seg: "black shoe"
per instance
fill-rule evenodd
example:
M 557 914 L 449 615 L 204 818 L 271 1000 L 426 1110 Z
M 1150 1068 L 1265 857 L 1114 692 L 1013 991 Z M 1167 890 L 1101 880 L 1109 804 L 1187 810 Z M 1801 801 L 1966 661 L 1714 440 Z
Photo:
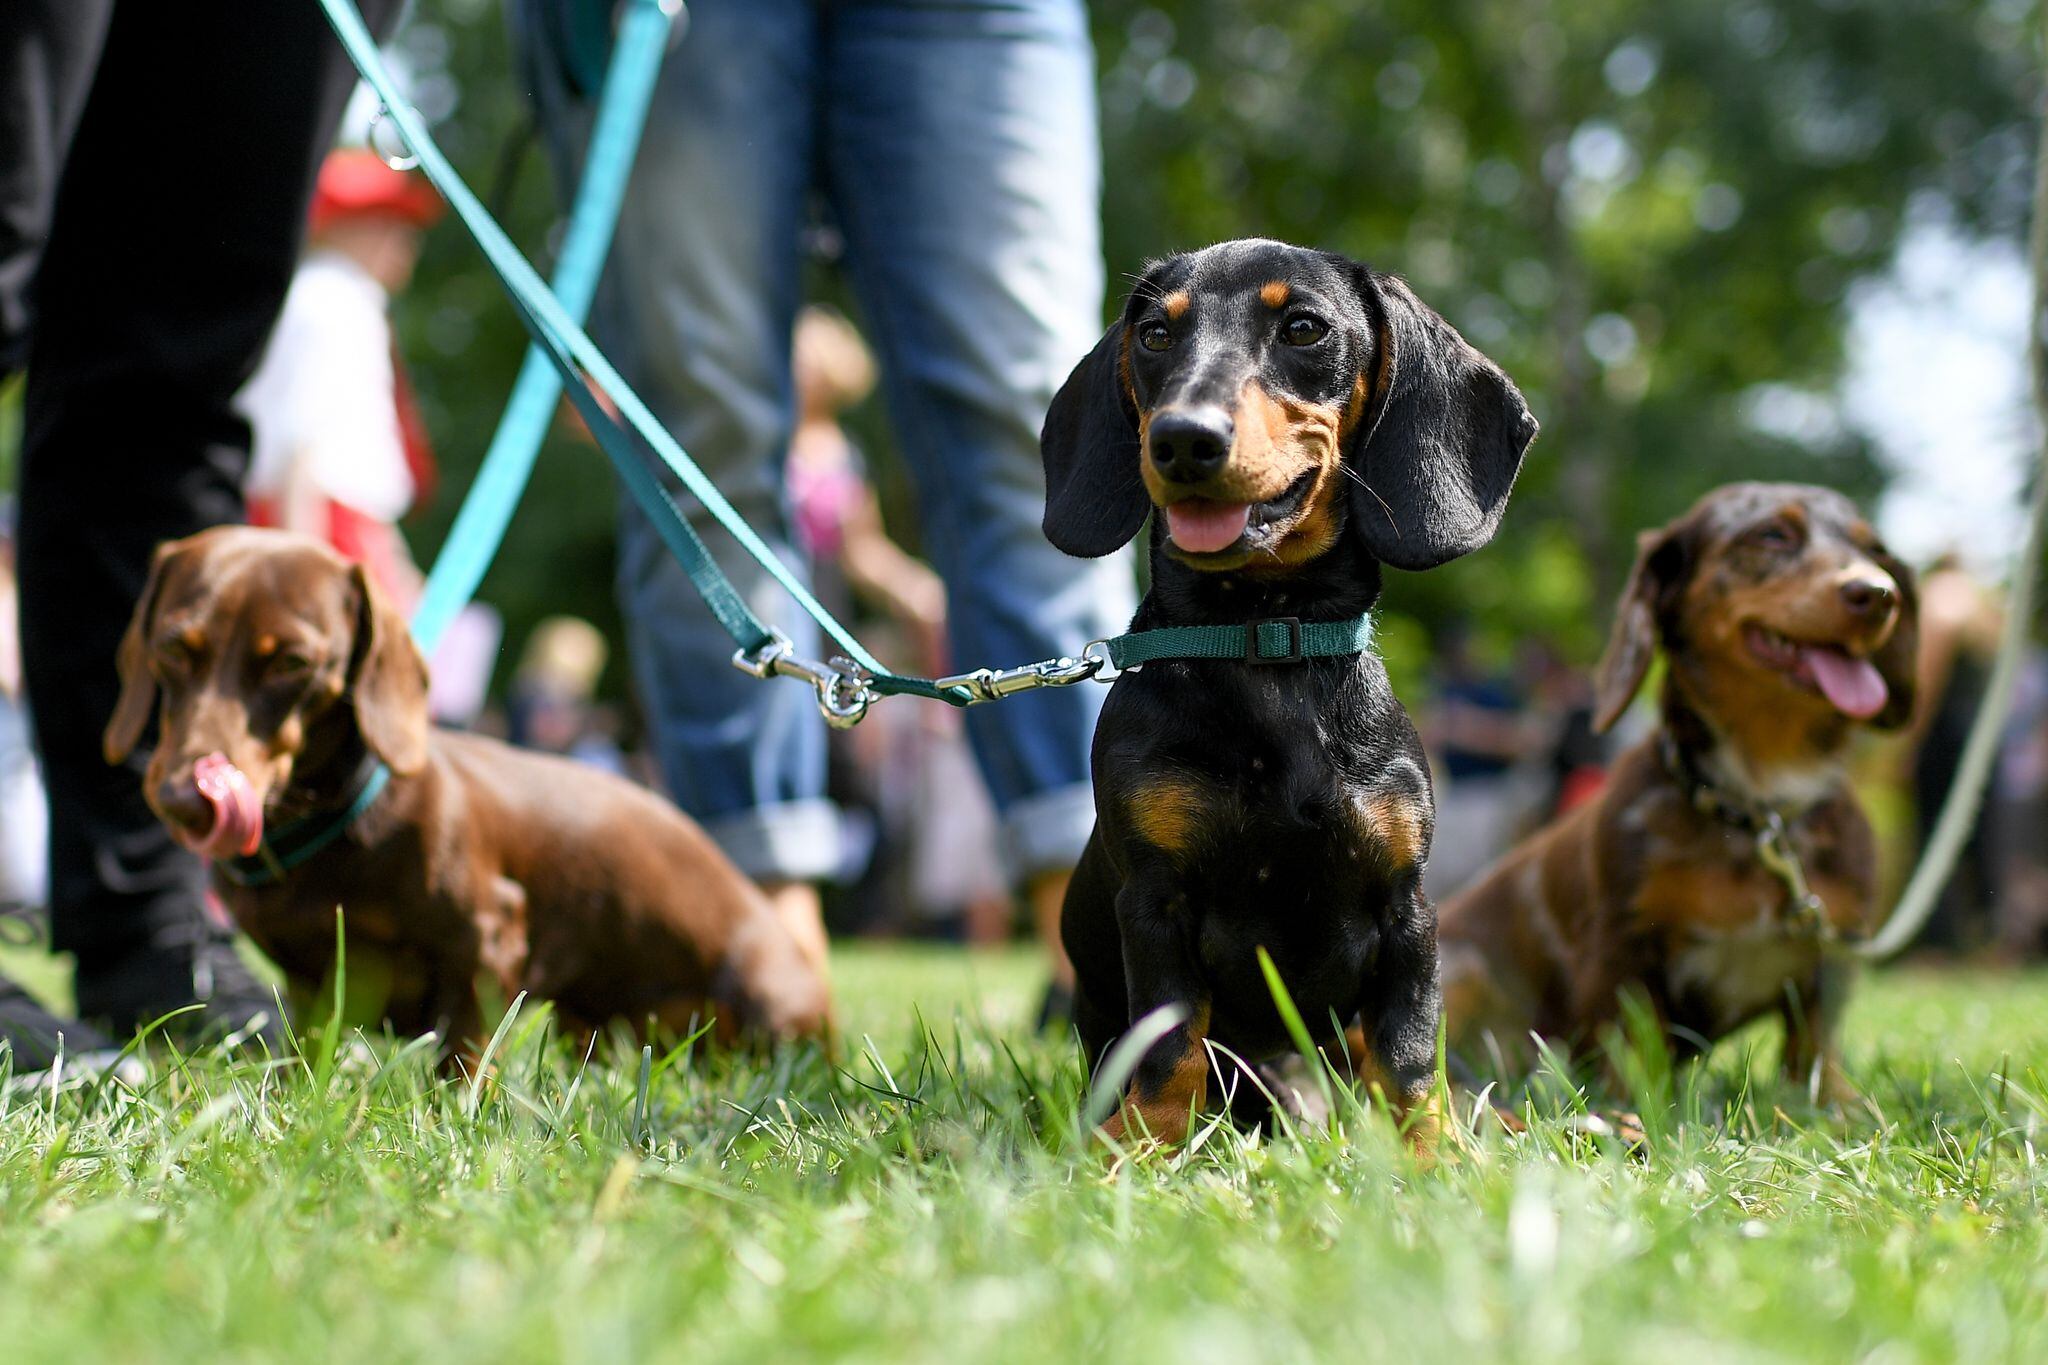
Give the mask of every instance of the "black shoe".
M 155 944 L 89 971 L 81 968 L 75 985 L 80 1015 L 105 1022 L 111 1035 L 123 1039 L 162 1019 L 165 1033 L 188 1045 L 234 1039 L 265 1044 L 274 1053 L 285 1046 L 278 993 L 257 978 L 225 935 L 206 933 L 194 944 Z
M 13 1070 L 17 1074 L 48 1069 L 61 1054 L 67 1056 L 103 1052 L 111 1048 L 111 1041 L 96 1029 L 78 1020 L 62 1019 L 42 1007 L 33 997 L 12 981 L 0 977 L 0 1052 L 11 1052 Z

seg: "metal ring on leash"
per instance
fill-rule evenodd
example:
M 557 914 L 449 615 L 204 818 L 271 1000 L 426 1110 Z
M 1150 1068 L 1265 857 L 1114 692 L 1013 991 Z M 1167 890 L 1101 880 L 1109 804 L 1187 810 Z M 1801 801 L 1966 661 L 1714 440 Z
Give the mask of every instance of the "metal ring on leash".
M 735 668 L 759 680 L 786 675 L 808 681 L 814 686 L 817 707 L 828 725 L 837 729 L 849 729 L 863 719 L 878 694 L 870 687 L 867 672 L 852 660 L 837 657 L 826 664 L 797 655 L 791 642 L 779 632 L 772 632 L 768 640 L 753 650 L 737 649 L 730 660 Z
M 372 118 L 365 135 L 365 146 L 391 169 L 397 171 L 408 171 L 420 166 L 420 157 L 409 150 L 392 153 L 377 145 L 379 129 L 390 123 L 403 146 L 403 134 L 396 131 L 395 121 L 391 120 L 388 108 L 380 103 Z

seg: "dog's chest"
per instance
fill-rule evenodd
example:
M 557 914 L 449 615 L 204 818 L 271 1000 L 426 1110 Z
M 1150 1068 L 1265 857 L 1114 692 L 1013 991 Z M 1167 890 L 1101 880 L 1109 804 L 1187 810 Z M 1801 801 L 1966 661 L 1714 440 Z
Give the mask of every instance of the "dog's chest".
M 1768 923 L 1743 932 L 1713 934 L 1677 945 L 1666 960 L 1665 987 L 1674 1005 L 1674 1018 L 1712 1036 L 1726 1033 L 1786 1002 L 1792 989 L 1805 994 L 1818 971 L 1818 946 L 1811 938 L 1789 934 L 1780 924 Z
M 1815 935 L 1794 922 L 1788 886 L 1759 862 L 1752 838 L 1735 831 L 1717 832 L 1667 858 L 1654 858 L 1637 900 L 1639 922 L 1655 928 L 1663 942 L 1661 982 L 1676 1023 L 1715 1037 L 1783 1004 L 1790 990 L 1806 991 L 1818 970 L 1820 946 Z

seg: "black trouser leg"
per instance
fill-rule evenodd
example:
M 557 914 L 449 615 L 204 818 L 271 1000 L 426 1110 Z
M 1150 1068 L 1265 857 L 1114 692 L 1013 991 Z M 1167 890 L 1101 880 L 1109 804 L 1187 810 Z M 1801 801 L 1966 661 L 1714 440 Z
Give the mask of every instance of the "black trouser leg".
M 25 675 L 51 803 L 51 912 L 56 947 L 77 954 L 80 1009 L 121 1023 L 192 997 L 192 948 L 202 937 L 200 864 L 173 843 L 142 804 L 137 763 L 113 770 L 101 758 L 100 735 L 118 692 L 112 658 L 158 541 L 240 518 L 250 432 L 229 403 L 256 363 L 294 271 L 311 185 L 355 76 L 316 6 L 304 0 L 211 0 L 204 5 L 118 0 L 60 178 L 37 287 L 26 399 L 20 506 L 20 592 Z M 397 0 L 367 0 L 365 13 L 378 25 L 394 15 Z
M 0 7 L 0 377 L 18 370 L 25 364 L 32 310 L 33 276 L 47 236 L 62 161 L 90 89 L 114 0 L 10 0 Z

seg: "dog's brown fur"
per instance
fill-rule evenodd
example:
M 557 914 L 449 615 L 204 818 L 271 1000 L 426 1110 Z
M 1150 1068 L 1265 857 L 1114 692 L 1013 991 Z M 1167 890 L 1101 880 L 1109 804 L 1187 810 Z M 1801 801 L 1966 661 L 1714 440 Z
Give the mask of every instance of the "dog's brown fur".
M 1917 631 L 1913 578 L 1840 494 L 1807 486 L 1747 484 L 1718 489 L 1670 526 L 1645 535 L 1598 677 L 1598 727 L 1608 729 L 1629 706 L 1660 644 L 1668 660 L 1658 732 L 1620 756 L 1602 793 L 1509 853 L 1488 875 L 1444 904 L 1439 921 L 1450 1043 L 1469 1061 L 1527 1065 L 1532 1033 L 1570 1047 L 1587 1044 L 1617 1018 L 1623 993 L 1640 992 L 1683 1054 L 1774 1011 L 1786 1022 L 1785 1073 L 1832 1101 L 1850 1093 L 1839 1067 L 1833 1028 L 1848 981 L 1818 937 L 1787 919 L 1787 887 L 1758 861 L 1756 835 L 1700 791 L 1780 814 L 1830 926 L 1852 937 L 1872 927 L 1876 881 L 1874 840 L 1840 770 L 1857 722 L 1750 650 L 1746 630 L 1759 625 L 1806 644 L 1832 644 L 1872 663 L 1888 685 L 1888 702 L 1870 724 L 1896 728 L 1911 715 Z M 1858 611 L 1864 586 L 1882 591 Z
M 124 690 L 104 737 L 108 760 L 120 762 L 141 740 L 160 696 L 159 738 L 145 778 L 146 799 L 171 828 L 203 832 L 209 812 L 193 783 L 195 761 L 222 752 L 252 781 L 269 826 L 338 805 L 367 748 L 392 771 L 388 787 L 340 837 L 274 884 L 245 887 L 214 878 L 232 917 L 302 991 L 319 987 L 333 969 L 336 906 L 344 912 L 350 981 L 382 977 L 385 1017 L 403 1032 L 438 1030 L 451 1051 L 471 1051 L 482 1030 L 479 981 L 509 1000 L 520 990 L 553 1001 L 567 1026 L 588 1030 L 612 1019 L 674 1032 L 715 1016 L 719 1036 L 816 1037 L 829 1027 L 823 964 L 808 961 L 764 899 L 694 823 L 656 796 L 588 766 L 429 726 L 426 667 L 403 621 L 363 575 L 315 540 L 281 532 L 225 527 L 162 546 L 118 656 Z

